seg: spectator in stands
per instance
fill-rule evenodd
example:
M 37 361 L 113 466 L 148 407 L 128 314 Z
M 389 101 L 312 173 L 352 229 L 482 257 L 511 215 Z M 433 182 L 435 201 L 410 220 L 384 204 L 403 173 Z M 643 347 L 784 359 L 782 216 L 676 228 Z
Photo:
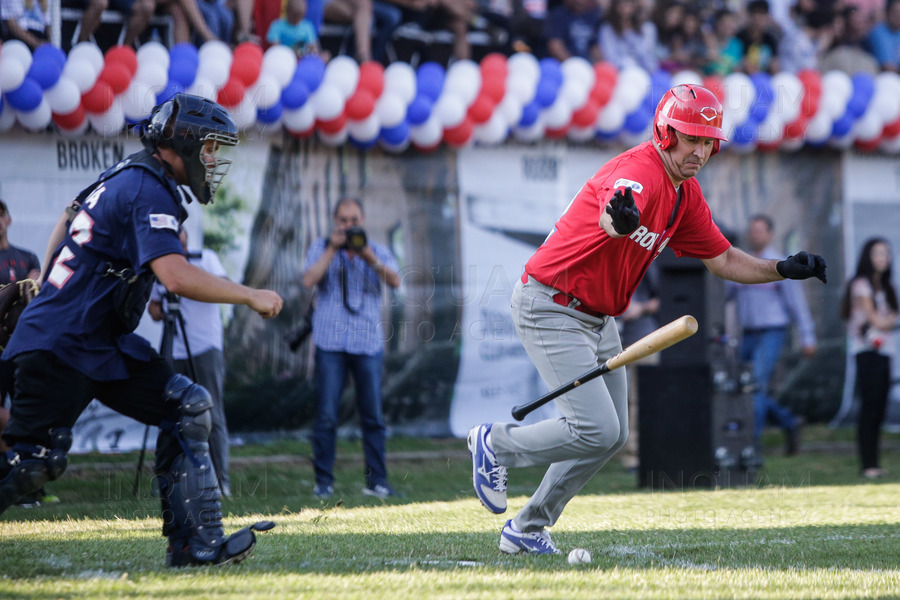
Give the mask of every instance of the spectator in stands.
M 50 26 L 50 13 L 47 0 L 3 0 L 0 4 L 0 17 L 3 27 L 3 40 L 17 39 L 27 44 L 32 51 L 49 40 Z
M 620 69 L 631 66 L 638 66 L 651 73 L 658 69 L 657 49 L 657 29 L 653 22 L 649 21 L 635 0 L 612 0 L 607 19 L 601 26 L 599 36 L 599 46 L 603 60 L 608 61 Z
M 684 4 L 677 2 L 659 3 L 654 19 L 658 33 L 660 68 L 673 72 L 685 69 L 689 69 L 700 72 L 707 59 L 707 46 L 701 28 L 702 22 L 700 14 L 695 10 L 688 10 Z
M 752 0 L 746 5 L 747 17 L 747 22 L 737 35 L 743 46 L 744 51 L 741 63 L 742 70 L 749 74 L 762 71 L 772 74 L 777 73 L 779 69 L 778 58 L 779 32 L 770 15 L 768 0 Z
M 322 55 L 315 27 L 311 21 L 306 18 L 307 4 L 305 0 L 288 0 L 287 3 L 285 16 L 272 22 L 268 31 L 266 38 L 270 44 L 280 44 L 290 47 L 300 56 L 312 53 L 321 54 L 324 60 L 328 59 L 327 53 Z
M 175 43 L 192 42 L 198 45 L 205 42 L 219 39 L 206 23 L 198 5 L 198 0 L 156 0 L 157 11 L 169 14 L 173 21 L 173 39 Z
M 868 36 L 868 43 L 872 53 L 882 70 L 897 72 L 900 67 L 900 0 L 888 0 L 885 19 L 874 26 Z
M 544 36 L 544 30 L 547 13 L 547 0 L 513 0 L 513 14 L 510 27 L 511 45 L 511 50 L 515 52 L 529 52 L 542 59 L 546 54 L 546 40 Z
M 235 42 L 239 44 L 247 41 L 260 43 L 263 36 L 259 36 L 253 33 L 252 29 L 256 0 L 230 0 L 230 7 L 234 15 L 235 28 L 234 35 Z M 280 16 L 281 3 L 279 0 L 278 5 L 279 14 Z
M 834 28 L 834 43 L 822 58 L 820 65 L 820 71 L 840 70 L 852 75 L 858 72 L 866 72 L 872 74 L 877 74 L 879 70 L 878 61 L 869 53 L 866 43 L 869 29 L 865 15 L 853 7 L 845 7 L 841 13 L 836 16 Z
M 603 15 L 602 11 L 597 0 L 563 0 L 562 4 L 550 10 L 547 15 L 544 32 L 546 40 L 548 55 L 562 61 L 572 56 L 578 56 L 597 63 L 601 58 L 598 43 L 598 34 Z
M 727 9 L 721 9 L 715 13 L 711 30 L 706 36 L 707 55 L 708 59 L 704 67 L 705 73 L 723 76 L 737 69 L 743 54 L 743 45 L 736 36 L 738 28 L 738 18 L 737 14 Z
M 471 58 L 471 49 L 467 36 L 469 26 L 476 12 L 476 0 L 386 0 L 391 4 L 399 6 L 402 10 L 403 22 L 409 22 L 417 24 L 424 29 L 435 28 L 448 30 L 454 35 L 453 48 L 453 57 L 458 60 Z
M 264 48 L 268 48 L 267 36 L 271 23 L 283 16 L 282 0 L 252 0 L 252 35 L 256 38 L 262 40 L 262 44 Z M 242 33 L 241 10 L 236 10 L 236 14 L 238 22 L 237 32 L 238 38 Z M 308 7 L 307 18 L 313 20 L 310 14 L 310 7 Z M 245 2 L 248 0 L 239 0 Z
M 196 0 L 199 9 L 204 21 L 211 32 L 219 39 L 228 42 L 232 41 L 235 21 L 235 15 L 228 0 Z M 198 46 L 204 42 L 196 31 L 193 35 L 193 43 Z
M 497 51 L 507 55 L 511 53 L 511 45 L 510 34 L 513 11 L 512 0 L 477 0 L 476 14 L 471 24 L 474 29 L 483 31 L 490 36 L 489 44 L 493 51 Z
M 80 22 L 77 40 L 78 43 L 91 40 L 94 33 L 100 24 L 102 14 L 109 6 L 108 0 L 83 0 L 75 5 L 83 10 L 82 17 Z M 125 15 L 130 11 L 130 6 L 126 6 L 125 10 L 117 9 Z
M 122 44 L 132 47 L 147 27 L 156 7 L 156 0 L 103 0 L 83 0 L 81 5 L 84 9 L 77 42 L 91 40 L 101 21 L 102 13 L 106 10 L 111 9 L 121 13 L 127 19 Z
M 796 73 L 803 69 L 819 69 L 820 61 L 834 41 L 834 12 L 830 6 L 819 7 L 811 0 L 802 0 L 793 7 L 792 13 L 794 17 L 785 30 L 779 49 L 779 62 L 782 71 Z

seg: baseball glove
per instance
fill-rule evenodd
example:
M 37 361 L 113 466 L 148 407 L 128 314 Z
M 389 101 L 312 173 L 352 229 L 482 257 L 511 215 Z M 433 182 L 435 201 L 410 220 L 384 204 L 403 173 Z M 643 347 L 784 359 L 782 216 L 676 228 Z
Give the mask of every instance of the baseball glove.
M 25 308 L 39 291 L 38 283 L 30 278 L 0 286 L 0 352 L 6 347 L 20 317 Z

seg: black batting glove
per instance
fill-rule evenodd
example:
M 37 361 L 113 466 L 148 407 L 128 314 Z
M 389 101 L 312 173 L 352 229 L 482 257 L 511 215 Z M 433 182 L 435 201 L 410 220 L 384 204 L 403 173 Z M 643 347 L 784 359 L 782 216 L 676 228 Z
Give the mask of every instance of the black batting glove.
M 640 213 L 635 204 L 631 188 L 625 188 L 624 193 L 618 189 L 607 205 L 605 211 L 611 216 L 613 228 L 621 235 L 628 235 L 637 229 L 639 225 Z
M 778 262 L 776 266 L 778 273 L 786 279 L 793 279 L 800 280 L 815 277 L 825 283 L 827 282 L 826 275 L 827 265 L 825 260 L 822 256 L 801 251 L 795 255 L 790 256 L 786 259 Z

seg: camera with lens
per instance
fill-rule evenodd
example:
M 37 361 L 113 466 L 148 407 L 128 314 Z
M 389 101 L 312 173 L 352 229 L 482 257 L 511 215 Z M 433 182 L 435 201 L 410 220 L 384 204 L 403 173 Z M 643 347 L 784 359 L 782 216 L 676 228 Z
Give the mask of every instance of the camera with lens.
M 365 248 L 367 244 L 367 235 L 364 229 L 356 225 L 345 230 L 346 242 L 343 248 L 353 251 L 358 252 Z

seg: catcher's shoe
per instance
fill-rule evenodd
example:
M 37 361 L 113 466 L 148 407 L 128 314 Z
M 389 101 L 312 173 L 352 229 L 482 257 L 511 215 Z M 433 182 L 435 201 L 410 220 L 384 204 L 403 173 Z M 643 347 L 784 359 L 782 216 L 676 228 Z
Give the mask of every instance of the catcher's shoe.
M 236 532 L 226 538 L 217 555 L 211 560 L 199 560 L 195 558 L 187 542 L 175 542 L 167 548 L 166 559 L 167 566 L 174 567 L 218 565 L 238 564 L 250 555 L 256 544 L 256 538 L 254 531 L 267 531 L 275 527 L 275 523 L 271 521 L 261 521 Z
M 537 532 L 526 532 L 518 531 L 513 524 L 512 520 L 508 520 L 502 530 L 499 548 L 502 552 L 509 554 L 517 554 L 521 552 L 533 554 L 559 554 L 560 552 L 553 543 L 547 530 L 543 528 Z
M 501 514 L 507 510 L 507 498 L 506 493 L 508 468 L 500 465 L 497 460 L 494 452 L 487 440 L 487 437 L 491 430 L 492 424 L 484 424 L 472 428 L 468 433 L 467 442 L 468 448 L 473 460 L 473 485 L 476 495 L 487 509 L 496 514 Z

